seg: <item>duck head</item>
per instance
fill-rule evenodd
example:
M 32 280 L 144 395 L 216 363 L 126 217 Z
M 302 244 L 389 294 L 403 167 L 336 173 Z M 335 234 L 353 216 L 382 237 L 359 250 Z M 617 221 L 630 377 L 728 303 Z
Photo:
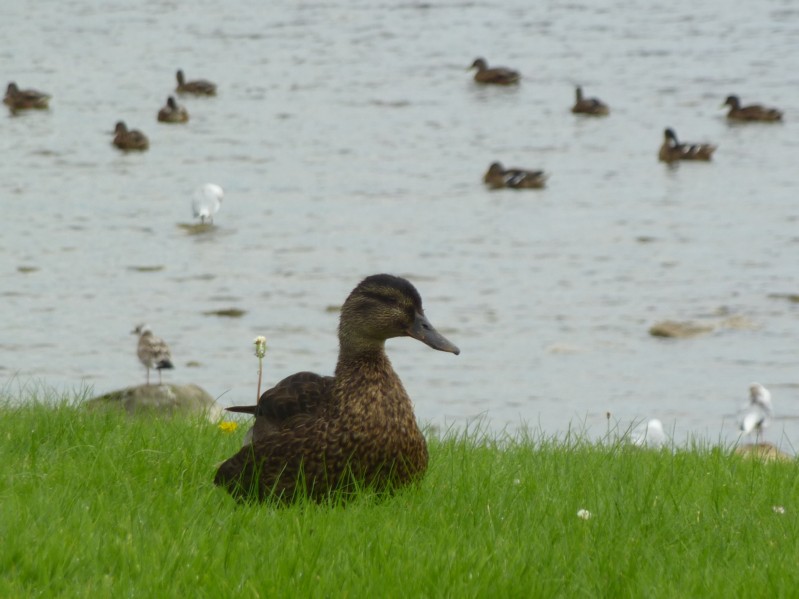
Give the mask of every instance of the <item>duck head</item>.
M 468 70 L 477 68 L 479 72 L 480 71 L 487 69 L 487 63 L 485 59 L 481 58 L 476 58 L 471 65 Z
M 728 106 L 733 109 L 740 109 L 740 102 L 739 98 L 735 95 L 729 95 L 722 106 Z
M 339 337 L 342 349 L 371 350 L 383 347 L 385 340 L 396 337 L 409 336 L 422 342 L 436 350 L 459 354 L 460 350 L 436 330 L 424 314 L 421 297 L 413 285 L 405 279 L 387 274 L 378 274 L 366 278 L 352 291 L 342 307 L 339 329 Z

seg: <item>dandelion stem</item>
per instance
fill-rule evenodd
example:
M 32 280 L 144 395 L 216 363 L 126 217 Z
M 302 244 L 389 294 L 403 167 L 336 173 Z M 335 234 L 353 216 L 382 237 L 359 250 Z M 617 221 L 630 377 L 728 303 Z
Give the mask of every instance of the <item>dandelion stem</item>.
M 261 396 L 261 386 L 263 370 L 263 360 L 266 349 L 266 340 L 264 336 L 259 336 L 254 339 L 255 350 L 255 354 L 258 358 L 259 362 L 258 373 L 258 379 L 256 403 L 256 406 Z

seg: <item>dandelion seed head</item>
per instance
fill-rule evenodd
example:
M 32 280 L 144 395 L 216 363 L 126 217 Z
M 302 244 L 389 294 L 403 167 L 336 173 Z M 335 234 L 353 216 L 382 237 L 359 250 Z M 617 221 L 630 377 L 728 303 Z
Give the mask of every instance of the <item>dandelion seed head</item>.
M 782 506 L 776 506 L 776 505 L 772 507 L 773 511 L 778 514 L 784 514 L 785 512 L 785 508 Z
M 577 515 L 580 519 L 586 520 L 590 519 L 592 516 L 591 512 L 585 509 L 582 509 L 578 510 Z
M 259 336 L 254 339 L 255 351 L 255 355 L 260 358 L 264 357 L 266 349 L 266 338 L 263 336 Z

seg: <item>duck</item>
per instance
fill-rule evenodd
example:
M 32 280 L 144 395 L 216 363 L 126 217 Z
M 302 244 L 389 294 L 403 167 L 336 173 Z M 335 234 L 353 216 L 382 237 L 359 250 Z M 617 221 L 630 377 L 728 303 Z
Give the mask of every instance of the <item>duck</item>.
M 222 187 L 213 183 L 206 183 L 195 190 L 192 202 L 192 211 L 195 218 L 200 218 L 200 224 L 212 224 L 214 214 L 219 211 L 224 195 L 224 191 Z
M 584 114 L 594 116 L 605 116 L 609 114 L 609 107 L 604 103 L 598 99 L 594 98 L 584 98 L 581 86 L 577 86 L 575 91 L 576 101 L 571 111 L 576 114 Z
M 217 85 L 211 82 L 203 79 L 190 81 L 185 81 L 185 76 L 183 71 L 179 69 L 176 73 L 176 78 L 178 84 L 175 91 L 181 94 L 188 94 L 214 96 L 216 93 Z
M 681 160 L 694 160 L 709 161 L 718 146 L 706 143 L 698 144 L 680 143 L 673 129 L 668 128 L 664 130 L 664 141 L 660 148 L 658 157 L 660 161 L 671 163 Z
M 520 75 L 517 71 L 503 67 L 498 67 L 488 68 L 486 60 L 482 58 L 476 58 L 468 70 L 477 69 L 473 79 L 478 83 L 485 84 L 509 85 L 518 83 L 520 79 Z
M 490 166 L 483 178 L 484 183 L 491 189 L 509 188 L 518 189 L 523 189 L 544 188 L 548 176 L 543 170 L 527 170 L 516 168 L 505 169 L 500 162 L 494 162 Z
M 33 89 L 20 90 L 15 82 L 9 82 L 6 93 L 4 97 L 3 103 L 7 105 L 12 112 L 19 110 L 36 109 L 47 109 L 49 106 L 50 95 Z
M 729 95 L 722 106 L 729 106 L 729 110 L 726 117 L 731 120 L 746 121 L 777 122 L 782 120 L 783 113 L 779 110 L 775 108 L 768 108 L 757 104 L 741 106 L 739 97 L 735 95 Z
M 157 116 L 157 120 L 160 122 L 173 123 L 184 123 L 189 121 L 189 115 L 186 109 L 178 104 L 173 96 L 169 96 L 166 105 L 160 109 Z
M 118 121 L 115 126 L 115 136 L 112 143 L 117 147 L 123 150 L 135 150 L 142 151 L 148 149 L 149 145 L 149 139 L 140 131 L 135 129 L 128 130 L 126 124 L 122 121 Z
M 171 352 L 169 347 L 164 340 L 154 335 L 148 324 L 139 324 L 131 333 L 138 335 L 137 354 L 140 361 L 146 368 L 146 385 L 149 386 L 149 369 L 157 369 L 159 378 L 159 387 L 162 383 L 161 374 L 161 369 L 174 369 L 171 357 Z
M 739 429 L 743 435 L 748 435 L 755 433 L 758 444 L 763 430 L 769 426 L 773 413 L 771 394 L 769 390 L 759 383 L 755 382 L 750 385 L 749 390 L 750 395 L 749 400 L 741 409 L 738 414 L 738 421 Z
M 287 377 L 262 394 L 256 406 L 232 406 L 229 411 L 256 415 L 251 441 L 219 466 L 213 481 L 239 500 L 264 500 L 287 504 L 304 496 L 319 501 L 334 494 L 345 499 L 358 488 L 369 487 L 380 493 L 392 491 L 421 480 L 428 466 L 427 444 L 416 421 L 411 400 L 385 351 L 385 340 L 398 337 L 411 337 L 437 350 L 458 355 L 460 350 L 433 327 L 425 314 L 419 292 L 407 279 L 388 274 L 366 276 L 351 292 L 342 306 L 338 330 L 339 354 L 333 377 L 305 371 Z

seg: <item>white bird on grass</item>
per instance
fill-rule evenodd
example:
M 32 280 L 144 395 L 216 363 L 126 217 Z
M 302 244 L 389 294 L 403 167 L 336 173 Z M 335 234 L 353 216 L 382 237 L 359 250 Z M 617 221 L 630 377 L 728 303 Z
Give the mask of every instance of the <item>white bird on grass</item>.
M 759 443 L 760 437 L 763 431 L 770 423 L 773 413 L 771 397 L 771 393 L 762 385 L 758 383 L 752 383 L 749 388 L 750 394 L 749 402 L 743 406 L 738 415 L 739 427 L 743 434 L 749 435 L 754 431 L 756 435 L 756 442 Z
M 211 183 L 206 183 L 195 190 L 192 202 L 192 210 L 195 218 L 200 218 L 201 224 L 212 224 L 214 214 L 219 211 L 224 196 L 224 192 L 221 186 Z
M 639 447 L 660 448 L 668 441 L 662 424 L 659 419 L 650 419 L 645 426 L 634 432 L 632 439 L 632 443 Z

